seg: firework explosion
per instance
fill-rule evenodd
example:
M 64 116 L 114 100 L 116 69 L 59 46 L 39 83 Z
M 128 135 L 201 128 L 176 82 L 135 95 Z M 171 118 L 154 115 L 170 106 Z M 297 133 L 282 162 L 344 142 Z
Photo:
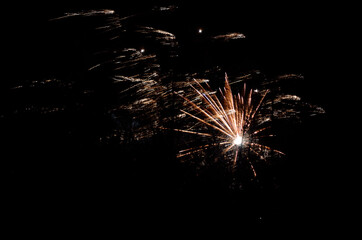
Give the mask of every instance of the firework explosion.
M 169 130 L 180 133 L 186 133 L 191 136 L 180 136 L 179 145 L 184 147 L 178 150 L 177 157 L 184 162 L 191 159 L 204 158 L 211 148 L 219 153 L 217 159 L 222 158 L 233 170 L 243 162 L 247 162 L 253 176 L 257 176 L 257 163 L 268 162 L 270 158 L 279 158 L 285 154 L 277 148 L 273 147 L 273 121 L 298 119 L 303 114 L 314 115 L 324 113 L 323 109 L 301 101 L 300 96 L 284 93 L 283 84 L 291 80 L 302 80 L 303 76 L 291 74 L 284 75 L 272 80 L 264 78 L 255 83 L 253 79 L 261 73 L 257 71 L 236 77 L 230 82 L 226 75 L 223 90 L 213 91 L 209 84 L 208 78 L 223 71 L 219 68 L 210 68 L 201 73 L 191 73 L 177 68 L 180 50 L 180 45 L 175 34 L 148 24 L 149 17 L 162 16 L 173 13 L 178 7 L 173 5 L 166 7 L 154 7 L 150 12 L 126 16 L 122 16 L 112 9 L 89 10 L 70 13 L 51 19 L 51 23 L 71 19 L 88 19 L 97 39 L 97 45 L 87 67 L 89 74 L 100 74 L 112 80 L 112 87 L 118 100 L 107 106 L 107 113 L 117 125 L 109 134 L 98 137 L 103 144 L 111 142 L 125 143 L 129 142 L 146 141 L 156 135 Z M 239 41 L 246 38 L 243 33 L 231 32 L 205 37 L 212 41 L 222 42 Z M 233 95 L 231 85 L 240 85 Z M 197 33 L 204 36 L 203 28 L 198 28 Z M 213 164 L 200 161 L 204 165 Z M 87 89 L 83 94 L 90 94 Z
M 111 118 L 114 126 L 109 132 L 97 135 L 99 140 L 104 146 L 111 142 L 122 144 L 146 141 L 159 134 L 167 134 L 172 131 L 183 135 L 176 140 L 178 147 L 176 155 L 183 162 L 193 159 L 205 159 L 211 148 L 218 152 L 217 160 L 221 158 L 233 169 L 247 162 L 254 178 L 258 175 L 256 164 L 284 156 L 283 151 L 273 145 L 273 122 L 281 120 L 298 120 L 303 115 L 313 115 L 325 113 L 322 108 L 303 102 L 298 95 L 286 93 L 284 86 L 289 81 L 303 80 L 302 76 L 294 74 L 283 75 L 271 80 L 261 76 L 260 71 L 254 70 L 247 74 L 230 74 L 229 78 L 225 76 L 224 90 L 214 91 L 218 77 L 223 71 L 218 65 L 196 73 L 180 67 L 180 55 L 181 49 L 178 37 L 169 31 L 152 25 L 148 19 L 158 18 L 171 14 L 177 10 L 177 6 L 172 5 L 165 7 L 154 7 L 149 12 L 124 16 L 112 9 L 87 10 L 76 12 L 68 12 L 63 15 L 50 19 L 50 23 L 72 22 L 80 22 L 81 26 L 86 25 L 91 38 L 87 39 L 92 47 L 92 52 L 86 62 L 87 75 L 101 76 L 110 81 L 108 88 L 114 96 L 113 100 L 105 105 L 102 111 Z M 198 28 L 194 34 L 202 35 L 205 41 L 221 43 L 226 43 L 248 39 L 242 32 L 219 32 L 214 35 L 206 35 L 204 29 Z M 65 83 L 57 79 L 49 79 L 42 81 L 34 81 L 29 84 L 16 85 L 13 90 L 37 87 L 57 87 L 69 92 L 76 84 L 72 82 Z M 42 114 L 70 111 L 68 106 L 59 104 L 55 106 L 42 106 L 39 111 L 35 106 L 26 107 L 24 111 L 37 111 Z M 97 90 L 85 88 L 81 90 L 82 97 L 92 96 Z M 209 165 L 214 163 L 201 160 L 196 165 Z M 233 94 L 232 85 L 236 87 Z
M 283 154 L 281 151 L 274 150 L 267 146 L 258 144 L 259 143 L 251 141 L 256 137 L 265 137 L 258 135 L 269 127 L 263 127 L 255 130 L 254 124 L 258 125 L 256 119 L 261 116 L 256 116 L 263 101 L 269 90 L 262 92 L 260 99 L 257 103 L 252 103 L 254 89 L 251 89 L 247 92 L 245 83 L 241 94 L 233 95 L 227 76 L 225 76 L 225 85 L 223 93 L 220 89 L 221 101 L 220 101 L 213 92 L 204 88 L 198 83 L 200 90 L 194 89 L 195 91 L 203 101 L 205 107 L 200 107 L 187 98 L 183 98 L 204 117 L 202 118 L 183 110 L 180 110 L 185 114 L 214 129 L 219 133 L 216 137 L 220 140 L 219 145 L 225 145 L 224 154 L 233 148 L 234 154 L 233 164 L 235 167 L 240 148 L 248 148 L 262 158 L 261 150 L 264 149 L 275 152 L 279 154 Z M 205 145 L 200 147 L 180 151 L 179 157 L 185 156 L 201 150 L 209 145 Z M 185 130 L 178 130 L 178 131 L 211 137 L 212 135 L 208 133 L 204 133 Z M 257 175 L 252 164 L 251 165 L 255 176 Z
M 327 93 L 331 83 L 325 74 L 329 69 L 321 66 L 322 59 L 313 54 L 323 54 L 314 34 L 304 23 L 306 11 L 285 5 L 271 9 L 257 3 L 254 7 L 233 8 L 233 3 L 185 3 L 181 1 L 166 1 L 173 4 L 156 6 L 149 2 L 143 5 L 128 1 L 107 4 L 101 1 L 95 6 L 43 6 L 30 9 L 17 6 L 9 14 L 9 22 L 17 22 L 6 38 L 17 40 L 7 48 L 12 56 L 8 60 L 14 64 L 2 82 L 0 122 L 3 151 L 8 192 L 4 194 L 11 204 L 6 205 L 12 217 L 22 220 L 23 208 L 34 210 L 27 217 L 38 216 L 42 209 L 48 219 L 49 213 L 59 219 L 55 209 L 66 216 L 59 221 L 67 223 L 73 218 L 77 227 L 81 219 L 73 216 L 77 214 L 96 224 L 107 219 L 118 227 L 127 222 L 138 229 L 146 218 L 146 227 L 163 211 L 173 215 L 162 218 L 171 225 L 186 229 L 193 220 L 197 229 L 203 229 L 200 224 L 212 222 L 217 230 L 224 221 L 227 231 L 234 230 L 241 234 L 242 222 L 262 224 L 276 223 L 278 230 L 287 223 L 296 224 L 295 220 L 302 219 L 300 227 L 311 220 L 322 223 L 321 207 L 334 198 L 323 197 L 325 186 L 330 185 L 334 194 L 338 176 L 328 169 L 335 151 L 331 147 L 335 132 L 328 124 L 329 108 Z M 319 76 L 309 69 L 309 63 L 324 72 Z M 188 225 L 183 228 L 176 220 Z M 156 223 L 156 229 L 163 225 Z
M 189 97 L 180 96 L 185 102 L 186 110 L 180 109 L 182 116 L 192 118 L 188 121 L 196 120 L 196 122 L 188 125 L 186 129 L 175 129 L 175 131 L 205 137 L 209 139 L 206 144 L 181 150 L 179 152 L 178 157 L 181 158 L 196 156 L 201 152 L 205 152 L 210 148 L 216 148 L 220 150 L 224 159 L 234 170 L 238 162 L 246 161 L 250 167 L 254 177 L 258 177 L 255 164 L 261 162 L 266 162 L 271 158 L 277 158 L 286 154 L 263 143 L 276 135 L 272 134 L 273 122 L 284 119 L 290 120 L 299 118 L 300 112 L 307 112 L 311 115 L 324 113 L 324 109 L 302 102 L 299 96 L 281 93 L 278 94 L 272 93 L 270 89 L 248 89 L 244 82 L 240 93 L 233 95 L 231 87 L 227 75 L 225 75 L 225 87 L 217 92 L 211 89 L 206 80 L 202 81 L 198 81 L 194 79 L 194 84 L 189 86 L 195 93 Z M 279 79 L 289 79 L 296 76 L 281 76 Z M 203 87 L 200 82 L 205 82 L 206 87 Z M 265 86 L 271 85 L 264 82 Z M 198 138 L 195 142 L 201 141 Z M 189 144 L 194 146 L 196 143 Z M 273 84 L 279 80 L 275 80 Z M 233 82 L 236 83 L 241 80 Z

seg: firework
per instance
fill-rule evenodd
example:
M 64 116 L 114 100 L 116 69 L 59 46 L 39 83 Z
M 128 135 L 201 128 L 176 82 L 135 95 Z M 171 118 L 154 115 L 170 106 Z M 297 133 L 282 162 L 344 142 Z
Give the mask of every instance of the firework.
M 300 120 L 302 114 L 306 114 L 311 116 L 325 113 L 322 108 L 303 102 L 299 96 L 282 92 L 282 81 L 302 79 L 300 75 L 289 74 L 277 77 L 277 79 L 269 80 L 265 79 L 258 84 L 254 84 L 256 88 L 248 88 L 245 81 L 253 79 L 250 74 L 235 78 L 234 82 L 229 82 L 228 77 L 225 73 L 225 84 L 223 90 L 213 91 L 206 80 L 194 79 L 190 86 L 191 92 L 182 91 L 177 93 L 185 102 L 184 106 L 180 111 L 180 116 L 189 120 L 184 128 L 175 129 L 175 131 L 195 136 L 190 143 L 191 147 L 186 147 L 178 152 L 179 159 L 195 158 L 206 157 L 202 154 L 213 148 L 220 153 L 225 162 L 234 170 L 243 162 L 247 162 L 254 177 L 258 176 L 256 164 L 269 162 L 273 159 L 283 157 L 285 153 L 274 146 L 273 139 L 276 135 L 273 123 L 279 121 L 293 121 Z M 239 93 L 233 95 L 231 85 L 242 83 Z M 202 142 L 205 144 L 196 144 Z
M 144 14 L 135 14 L 128 16 L 119 16 L 116 10 L 90 10 L 73 13 L 67 13 L 58 19 L 78 16 L 89 17 L 103 16 L 93 23 L 97 38 L 102 38 L 102 41 L 95 41 L 100 46 L 95 46 L 94 61 L 90 60 L 88 71 L 92 74 L 97 71 L 113 81 L 112 90 L 117 93 L 118 100 L 107 106 L 107 112 L 118 125 L 112 133 L 100 139 L 115 139 L 121 143 L 126 141 L 130 135 L 134 141 L 148 139 L 166 129 L 182 133 L 187 133 L 188 137 L 181 136 L 180 142 L 193 136 L 178 153 L 180 160 L 197 156 L 205 159 L 210 149 L 215 149 L 229 165 L 234 169 L 244 161 L 248 162 L 254 176 L 257 175 L 257 162 L 266 162 L 271 158 L 285 155 L 270 139 L 275 136 L 272 123 L 276 120 L 290 120 L 299 119 L 302 114 L 307 113 L 311 115 L 323 113 L 323 109 L 303 102 L 299 96 L 285 92 L 284 86 L 287 81 L 304 79 L 300 74 L 286 74 L 271 80 L 265 78 L 257 71 L 236 77 L 231 81 L 225 75 L 225 84 L 223 90 L 215 91 L 208 85 L 208 77 L 216 75 L 222 72 L 221 68 L 212 68 L 196 73 L 185 72 L 176 64 L 180 48 L 176 35 L 164 29 L 149 24 Z M 204 38 L 210 41 L 218 41 L 227 42 L 231 40 L 246 38 L 244 34 L 235 32 L 215 36 L 210 38 Z M 177 6 L 152 8 L 151 15 L 160 13 L 163 17 L 167 11 L 173 12 Z M 233 94 L 231 87 L 241 85 L 239 93 Z M 245 83 L 255 79 L 259 82 Z M 199 34 L 203 33 L 203 29 L 198 28 Z M 174 110 L 180 108 L 180 113 Z
M 233 166 L 236 166 L 239 154 L 244 149 L 249 149 L 263 159 L 261 151 L 271 151 L 278 154 L 285 154 L 280 151 L 273 149 L 270 147 L 258 143 L 257 139 L 265 136 L 260 134 L 269 128 L 259 126 L 258 121 L 260 122 L 258 114 L 260 108 L 263 103 L 266 96 L 269 92 L 269 90 L 259 92 L 255 102 L 254 98 L 255 92 L 253 89 L 248 90 L 245 83 L 241 93 L 233 95 L 227 75 L 225 75 L 225 85 L 224 89 L 219 91 L 219 98 L 216 93 L 211 91 L 208 84 L 206 89 L 197 81 L 198 89 L 192 86 L 193 89 L 204 104 L 198 105 L 193 101 L 185 97 L 181 96 L 192 108 L 197 113 L 191 113 L 184 110 L 180 111 L 196 120 L 204 125 L 216 130 L 216 134 L 212 134 L 204 132 L 176 129 L 177 131 L 209 137 L 215 137 L 219 140 L 218 145 L 224 148 L 223 153 L 233 151 Z M 207 144 L 202 146 L 181 150 L 178 156 L 181 157 L 200 151 L 211 145 Z M 255 176 L 256 176 L 255 167 L 251 164 Z

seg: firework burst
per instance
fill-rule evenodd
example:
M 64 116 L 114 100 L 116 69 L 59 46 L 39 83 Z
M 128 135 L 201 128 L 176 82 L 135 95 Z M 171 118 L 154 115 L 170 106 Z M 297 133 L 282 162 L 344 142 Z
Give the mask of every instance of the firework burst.
M 112 81 L 112 91 L 117 96 L 116 101 L 106 106 L 106 112 L 118 126 L 100 138 L 103 143 L 111 141 L 122 143 L 151 139 L 155 135 L 171 129 L 182 134 L 180 141 L 186 144 L 177 154 L 179 160 L 198 156 L 205 160 L 212 149 L 217 149 L 217 159 L 223 158 L 232 169 L 237 169 L 240 163 L 247 162 L 255 178 L 259 162 L 268 162 L 271 158 L 280 157 L 285 154 L 271 140 L 274 135 L 273 120 L 299 119 L 304 113 L 316 114 L 323 113 L 324 109 L 302 102 L 299 96 L 292 94 L 286 94 L 283 84 L 292 79 L 298 80 L 304 77 L 294 74 L 287 74 L 271 80 L 262 77 L 261 73 L 255 72 L 237 77 L 230 81 L 226 75 L 223 90 L 213 91 L 206 78 L 225 72 L 220 67 L 206 69 L 201 73 L 191 73 L 186 69 L 181 68 L 179 62 L 183 63 L 179 56 L 182 46 L 178 41 L 177 35 L 170 32 L 162 26 L 148 22 L 147 16 L 165 16 L 165 12 L 172 12 L 178 7 L 171 6 L 153 8 L 149 14 L 134 14 L 126 16 L 120 16 L 117 10 L 102 9 L 68 13 L 52 20 L 74 18 L 94 17 L 98 21 L 90 22 L 92 32 L 97 40 L 92 42 L 94 46 L 87 68 L 89 75 L 101 74 Z M 209 38 L 204 41 L 226 42 L 245 38 L 244 34 L 238 32 L 219 35 Z M 231 85 L 241 83 L 240 92 L 233 94 Z M 245 82 L 256 79 L 260 82 L 250 84 Z M 190 138 L 190 142 L 184 141 Z
M 225 85 L 223 90 L 219 89 L 219 96 L 213 92 L 208 84 L 206 88 L 202 86 L 199 82 L 195 81 L 198 88 L 191 86 L 199 99 L 201 99 L 202 105 L 198 105 L 192 100 L 186 97 L 181 96 L 195 113 L 183 110 L 181 112 L 196 120 L 199 123 L 212 129 L 214 133 L 189 130 L 176 129 L 176 131 L 203 136 L 216 138 L 218 141 L 218 145 L 223 147 L 223 155 L 232 152 L 233 156 L 232 164 L 235 168 L 239 156 L 246 148 L 264 160 L 265 151 L 275 153 L 279 155 L 284 155 L 284 153 L 265 145 L 259 143 L 260 138 L 266 137 L 271 135 L 262 134 L 271 127 L 263 125 L 259 111 L 269 90 L 257 91 L 250 89 L 248 91 L 245 82 L 241 93 L 233 95 L 227 75 L 225 73 Z M 178 157 L 182 157 L 193 154 L 211 146 L 210 144 L 200 146 L 179 151 Z M 254 175 L 256 177 L 256 172 L 252 162 L 248 159 Z

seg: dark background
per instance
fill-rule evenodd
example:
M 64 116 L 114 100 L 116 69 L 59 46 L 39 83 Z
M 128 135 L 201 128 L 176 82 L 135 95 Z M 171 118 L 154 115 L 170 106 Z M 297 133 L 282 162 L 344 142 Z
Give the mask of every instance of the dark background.
M 181 232 L 202 226 L 231 229 L 236 232 L 243 231 L 247 223 L 261 227 L 273 226 L 282 231 L 287 226 L 304 230 L 321 227 L 322 223 L 333 223 L 338 210 L 331 199 L 341 191 L 340 180 L 344 173 L 331 173 L 335 162 L 334 153 L 336 146 L 331 121 L 333 110 L 331 86 L 334 80 L 331 65 L 334 55 L 330 50 L 331 25 L 334 21 L 328 5 L 320 6 L 310 3 L 263 3 L 256 0 L 252 3 L 228 1 L 216 2 L 180 3 L 179 8 L 170 21 L 158 23 L 161 29 L 174 33 L 179 41 L 181 54 L 178 64 L 193 71 L 203 70 L 216 64 L 227 72 L 257 70 L 272 78 L 287 73 L 302 74 L 305 79 L 296 88 L 302 98 L 325 109 L 326 115 L 318 117 L 305 119 L 303 123 L 283 133 L 283 141 L 289 160 L 273 165 L 259 184 L 251 184 L 243 191 L 231 190 L 224 172 L 219 169 L 212 169 L 196 177 L 190 169 L 186 169 L 171 156 L 175 146 L 164 136 L 156 137 L 146 144 L 119 146 L 97 144 L 97 137 L 112 128 L 112 121 L 104 115 L 102 106 L 112 100 L 104 87 L 94 99 L 82 99 L 76 89 L 70 91 L 62 89 L 31 89 L 13 92 L 14 87 L 37 80 L 56 78 L 77 83 L 74 88 L 82 89 L 84 84 L 98 90 L 99 84 L 87 82 L 89 76 L 85 74 L 89 46 L 91 42 L 85 33 L 75 26 L 49 23 L 48 19 L 82 9 L 113 9 L 125 15 L 145 11 L 156 5 L 169 5 L 161 1 L 146 3 L 138 1 L 126 2 L 103 1 L 95 4 L 62 2 L 24 4 L 11 6 L 5 16 L 5 42 L 3 46 L 7 63 L 1 83 L 1 131 L 4 193 L 10 226 L 21 226 L 36 222 L 43 227 L 65 229 L 82 225 L 108 226 L 112 228 L 119 228 L 156 226 L 161 229 L 170 228 Z M 16 109 L 45 102 L 63 103 L 71 109 L 66 114 L 44 115 L 25 113 L 15 114 Z M 247 38 L 243 41 L 221 45 L 209 45 L 202 39 L 223 32 L 242 32 Z M 196 33 L 200 26 L 203 30 L 202 38 Z M 83 104 L 84 108 L 77 108 L 77 103 Z

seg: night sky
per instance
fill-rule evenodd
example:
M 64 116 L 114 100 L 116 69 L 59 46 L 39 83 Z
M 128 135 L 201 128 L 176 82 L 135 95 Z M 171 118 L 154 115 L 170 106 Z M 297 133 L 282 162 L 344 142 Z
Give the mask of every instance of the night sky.
M 194 229 L 224 229 L 240 235 L 249 223 L 261 229 L 271 226 L 278 232 L 284 232 L 286 227 L 305 231 L 320 227 L 321 222 L 330 222 L 333 215 L 328 204 L 333 191 L 337 188 L 338 177 L 330 172 L 333 154 L 331 126 L 331 112 L 330 71 L 325 60 L 332 56 L 325 44 L 330 28 L 325 8 L 302 2 L 294 3 L 263 3 L 257 0 L 252 3 L 228 1 L 185 3 L 181 1 L 130 1 L 102 1 L 95 4 L 59 2 L 23 5 L 6 14 L 7 24 L 4 49 L 9 65 L 5 70 L 1 83 L 0 125 L 1 135 L 3 189 L 10 227 L 37 225 L 32 232 L 46 228 L 57 232 L 80 226 L 106 226 L 121 233 L 132 228 L 137 232 L 149 228 L 161 232 L 171 228 L 174 235 Z M 159 134 L 143 141 L 127 143 L 101 142 L 100 137 L 110 134 L 117 124 L 105 108 L 120 101 L 109 77 L 110 70 L 88 71 L 89 67 L 100 61 L 94 53 L 111 47 L 93 27 L 101 18 L 83 17 L 49 21 L 66 13 L 92 9 L 112 9 L 121 16 L 144 13 L 142 22 L 174 34 L 178 41 L 178 57 L 171 61 L 167 54 L 144 39 L 132 38 L 128 44 L 134 48 L 158 52 L 163 72 L 171 70 L 176 74 L 205 71 L 216 67 L 232 75 L 259 70 L 265 77 L 272 78 L 285 74 L 297 74 L 305 77 L 291 88 L 304 100 L 321 107 L 327 112 L 320 116 L 302 118 L 301 123 L 281 126 L 279 143 L 287 154 L 287 158 L 264 167 L 258 181 L 248 181 L 239 188 L 230 186 L 230 176 L 217 164 L 197 173 L 190 166 L 181 164 L 175 156 L 174 134 Z M 220 42 L 210 41 L 210 37 L 229 32 L 239 32 L 245 35 L 245 39 Z M 156 16 L 149 14 L 151 8 L 178 5 L 174 12 Z M 54 113 L 47 110 L 58 108 Z M 83 95 L 86 90 L 92 94 Z

